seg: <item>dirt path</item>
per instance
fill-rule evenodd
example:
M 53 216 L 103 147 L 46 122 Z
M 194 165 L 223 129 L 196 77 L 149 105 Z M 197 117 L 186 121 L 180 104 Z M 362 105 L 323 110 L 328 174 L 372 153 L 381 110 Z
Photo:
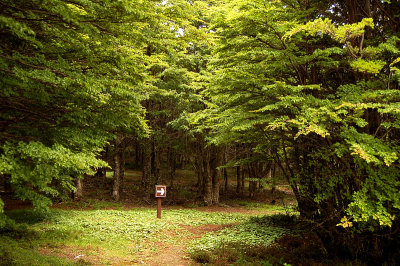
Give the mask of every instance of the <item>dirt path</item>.
M 151 245 L 157 247 L 157 251 L 148 253 L 147 251 L 144 252 L 140 260 L 141 264 L 154 266 L 165 265 L 197 265 L 189 257 L 187 253 L 188 244 L 193 240 L 200 237 L 206 233 L 211 232 L 215 232 L 224 229 L 233 225 L 224 225 L 209 224 L 195 227 L 193 226 L 181 225 L 179 230 L 173 233 L 169 231 L 164 233 L 163 236 L 165 237 L 166 241 L 154 243 Z

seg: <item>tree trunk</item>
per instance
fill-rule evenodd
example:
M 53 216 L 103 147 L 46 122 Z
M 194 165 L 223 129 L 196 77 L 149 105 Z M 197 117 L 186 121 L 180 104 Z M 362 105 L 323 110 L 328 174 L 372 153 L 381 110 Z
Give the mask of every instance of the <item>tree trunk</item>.
M 225 168 L 223 169 L 224 183 L 224 194 L 227 194 L 228 190 L 228 178 L 227 169 Z
M 240 166 L 236 166 L 236 176 L 237 180 L 236 189 L 236 193 L 239 193 L 237 194 L 241 193 L 242 189 L 241 184 L 242 186 L 241 177 L 241 168 Z
M 209 206 L 212 205 L 213 199 L 212 193 L 213 191 L 212 180 L 212 176 L 210 172 L 210 152 L 209 148 L 205 150 L 205 154 L 203 156 L 203 170 L 204 190 L 203 201 L 204 199 L 205 204 Z
M 153 149 L 152 154 L 152 158 L 151 163 L 152 161 L 151 168 L 151 173 L 154 178 L 154 184 L 158 184 L 160 181 L 161 176 L 160 175 L 160 150 L 158 147 L 155 139 L 153 139 L 152 147 Z
M 210 164 L 211 168 L 212 178 L 212 204 L 215 205 L 219 204 L 220 184 L 221 170 L 216 168 L 220 166 L 223 159 L 223 153 L 221 149 L 215 148 L 213 151 L 213 159 Z
M 169 148 L 168 157 L 168 173 L 170 180 L 170 187 L 173 188 L 174 184 L 175 175 L 176 171 L 176 153 L 174 149 L 173 148 Z
M 198 145 L 198 147 L 195 152 L 194 163 L 195 173 L 196 171 L 197 177 L 197 182 L 196 186 L 198 190 L 198 194 L 199 196 L 203 196 L 204 194 L 205 181 L 204 176 L 205 178 L 203 162 L 205 160 L 204 156 L 205 152 L 202 149 L 204 148 L 200 145 Z
M 241 179 L 240 194 L 242 195 L 244 194 L 245 182 L 245 178 L 246 172 L 245 167 L 241 167 Z
M 221 165 L 222 159 L 222 154 L 217 147 L 213 146 L 206 150 L 206 156 L 203 156 L 204 160 L 203 161 L 203 167 L 205 184 L 204 187 L 204 196 L 203 198 L 206 205 L 211 205 L 219 203 L 220 179 L 221 175 L 221 170 L 216 168 Z
M 76 190 L 73 194 L 73 199 L 76 201 L 82 199 L 83 195 L 83 183 L 82 178 L 75 178 L 75 186 Z
M 276 188 L 276 180 L 275 176 L 276 172 L 276 165 L 275 163 L 271 163 L 269 167 L 268 174 L 267 173 L 267 178 L 270 180 L 271 184 L 271 194 L 273 194 L 275 192 Z
M 142 158 L 143 160 L 142 165 L 143 169 L 142 176 L 142 181 L 143 195 L 144 199 L 149 200 L 150 198 L 150 188 L 151 168 L 151 152 L 152 150 L 151 143 L 150 139 L 145 139 L 143 142 L 143 151 Z
M 225 195 L 228 191 L 228 178 L 227 169 L 225 168 L 223 168 L 223 172 L 224 180 L 224 193 Z M 223 164 L 225 165 L 227 162 L 227 152 L 228 151 L 224 150 L 223 157 Z
M 124 174 L 125 167 L 124 166 L 125 162 L 124 161 L 124 154 L 125 148 L 124 141 L 123 137 L 118 136 L 116 140 L 115 141 L 114 162 L 114 177 L 113 175 L 114 181 L 112 194 L 112 198 L 116 201 L 120 201 L 120 194 L 122 189 L 122 185 Z
M 255 194 L 256 187 L 258 182 L 250 180 L 252 181 L 249 181 L 249 196 L 250 198 L 254 198 Z M 256 166 L 254 165 L 248 165 L 247 167 L 249 175 L 249 178 L 252 179 L 257 178 L 256 173 Z

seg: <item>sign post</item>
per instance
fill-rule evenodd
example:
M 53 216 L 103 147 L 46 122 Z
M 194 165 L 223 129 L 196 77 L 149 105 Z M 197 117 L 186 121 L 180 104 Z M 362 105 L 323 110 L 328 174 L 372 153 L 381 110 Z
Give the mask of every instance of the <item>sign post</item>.
M 156 185 L 155 188 L 155 196 L 157 199 L 157 218 L 161 219 L 161 206 L 162 198 L 165 198 L 166 196 L 166 186 L 164 185 Z

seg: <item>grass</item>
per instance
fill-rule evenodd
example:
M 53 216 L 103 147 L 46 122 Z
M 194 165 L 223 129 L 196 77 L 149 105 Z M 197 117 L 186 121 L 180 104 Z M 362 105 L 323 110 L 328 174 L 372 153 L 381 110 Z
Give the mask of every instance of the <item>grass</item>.
M 21 243 L 21 241 L 13 239 L 9 237 L 1 236 L 0 239 L 0 259 L 1 257 L 0 265 L 73 265 L 73 263 L 65 259 L 57 257 L 51 256 L 46 256 L 41 254 L 34 250 L 31 246 L 26 243 Z
M 79 201 L 67 201 L 55 206 L 58 207 L 65 209 L 69 209 L 88 210 L 95 210 L 110 209 L 114 209 L 123 210 L 124 208 L 124 204 L 120 202 L 109 201 L 99 200 L 91 198 L 87 198 Z
M 251 210 L 267 211 L 271 213 L 280 213 L 284 212 L 290 214 L 295 212 L 296 206 L 297 205 L 286 205 L 270 204 L 262 202 L 258 202 L 241 200 L 235 200 L 231 202 L 233 203 Z
M 207 233 L 202 238 L 194 240 L 190 245 L 189 251 L 192 259 L 200 263 L 206 263 L 226 265 L 226 264 L 243 265 L 273 265 L 269 261 L 265 259 L 268 248 L 275 240 L 284 235 L 292 233 L 293 229 L 292 227 L 296 222 L 296 216 L 291 216 L 280 214 L 275 215 L 261 216 L 253 216 L 238 224 L 232 227 L 226 228 L 215 233 Z M 284 264 L 283 261 L 274 259 L 274 265 L 278 264 Z
M 243 245 L 247 247 L 264 246 L 268 246 L 277 238 L 285 234 L 290 232 L 290 229 L 274 225 L 271 223 L 261 223 L 262 219 L 258 216 L 257 219 L 251 218 L 241 223 L 230 228 L 226 228 L 216 233 L 206 233 L 203 237 L 192 242 L 191 247 L 192 251 L 204 250 L 208 251 L 217 249 L 227 245 L 236 246 Z
M 191 209 L 163 210 L 163 219 L 155 219 L 156 213 L 154 209 L 142 208 L 129 210 L 102 210 L 98 209 L 90 210 L 72 210 L 52 209 L 47 213 L 38 213 L 31 210 L 18 210 L 7 213 L 9 217 L 15 220 L 15 224 L 2 232 L 0 236 L 0 254 L 6 258 L 7 263 L 42 265 L 64 265 L 89 262 L 94 263 L 87 258 L 93 255 L 99 261 L 106 264 L 111 263 L 134 262 L 139 260 L 138 253 L 143 252 L 157 252 L 155 248 L 147 250 L 157 242 L 176 242 L 180 239 L 179 234 L 188 235 L 188 231 L 182 230 L 182 226 L 189 226 L 194 227 L 211 224 L 220 225 L 249 223 L 251 216 L 237 213 L 223 213 L 217 212 L 207 213 Z M 174 237 L 165 237 L 165 232 L 174 232 Z M 80 260 L 74 260 L 74 258 L 82 253 L 86 255 Z M 228 233 L 229 229 L 224 229 L 224 233 Z M 58 254 L 58 258 L 52 254 Z
M 181 199 L 194 199 L 182 201 L 182 205 L 190 208 L 169 207 L 163 210 L 161 219 L 156 219 L 156 208 L 131 208 L 127 206 L 142 206 L 142 204 L 136 204 L 135 197 L 125 198 L 123 203 L 111 202 L 106 190 L 97 187 L 97 182 L 88 179 L 87 194 L 84 199 L 78 202 L 66 202 L 57 205 L 47 213 L 38 213 L 31 210 L 17 210 L 6 213 L 15 222 L 0 230 L 0 265 L 81 265 L 90 264 L 101 265 L 140 264 L 144 262 L 152 262 L 153 257 L 165 251 L 165 247 L 174 246 L 182 249 L 187 246 L 186 256 L 200 263 L 244 265 L 271 265 L 268 258 L 256 255 L 263 252 L 274 240 L 283 234 L 290 232 L 291 228 L 280 225 L 283 219 L 275 214 L 292 213 L 292 208 L 278 204 L 267 204 L 271 198 L 260 200 L 264 202 L 229 199 L 225 200 L 225 212 L 217 212 L 200 205 L 194 198 L 196 193 L 191 190 L 196 178 L 192 171 L 178 170 L 175 182 L 175 188 L 168 191 L 168 198 L 173 205 Z M 140 171 L 127 171 L 125 178 L 125 195 L 139 195 L 136 183 L 140 182 Z M 112 172 L 107 172 L 107 179 L 112 178 Z M 269 216 L 261 216 L 256 213 L 267 214 Z M 164 180 L 166 184 L 170 181 Z

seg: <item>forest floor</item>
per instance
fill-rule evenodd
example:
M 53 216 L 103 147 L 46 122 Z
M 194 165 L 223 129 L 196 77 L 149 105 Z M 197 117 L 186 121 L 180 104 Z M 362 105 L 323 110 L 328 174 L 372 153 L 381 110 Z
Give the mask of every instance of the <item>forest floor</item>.
M 15 221 L 0 233 L 0 265 L 175 265 L 284 265 L 288 263 L 294 265 L 325 265 L 327 255 L 320 240 L 311 230 L 298 227 L 295 199 L 285 184 L 279 184 L 272 194 L 270 189 L 261 190 L 255 198 L 250 199 L 244 195 L 236 195 L 234 182 L 228 184 L 228 190 L 222 193 L 220 206 L 203 206 L 196 196 L 195 179 L 191 171 L 179 171 L 173 188 L 167 187 L 167 197 L 163 202 L 162 219 L 156 219 L 156 201 L 144 201 L 140 196 L 139 186 L 141 173 L 137 171 L 128 171 L 125 176 L 123 193 L 120 202 L 111 201 L 109 180 L 98 180 L 89 177 L 85 182 L 83 199 L 79 201 L 65 201 L 57 203 L 46 213 L 38 213 L 29 208 L 28 204 L 10 199 L 6 200 L 7 215 Z

